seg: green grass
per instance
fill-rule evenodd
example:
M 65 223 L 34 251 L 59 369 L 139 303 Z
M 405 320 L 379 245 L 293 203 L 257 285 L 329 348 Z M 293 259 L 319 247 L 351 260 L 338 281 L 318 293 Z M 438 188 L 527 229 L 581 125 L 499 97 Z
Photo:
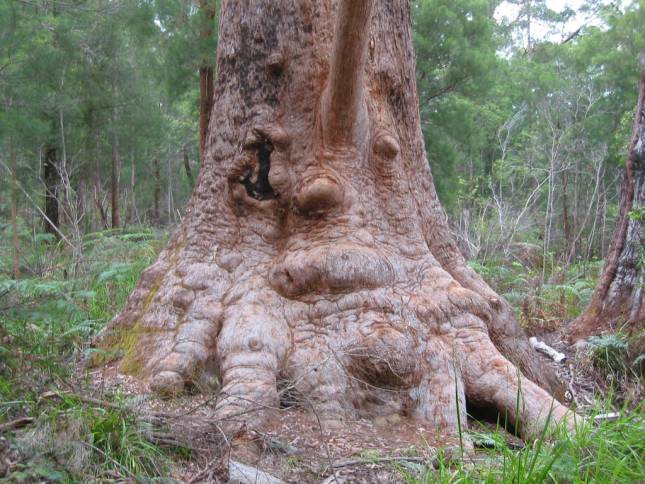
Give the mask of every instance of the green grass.
M 531 483 L 551 482 L 556 483 L 636 483 L 645 481 L 645 469 L 643 465 L 645 454 L 645 424 L 642 405 L 628 412 L 624 410 L 617 421 L 602 421 L 595 425 L 591 423 L 595 414 L 607 411 L 612 406 L 607 402 L 593 413 L 585 423 L 578 425 L 575 434 L 559 428 L 555 436 L 547 439 L 546 432 L 532 444 L 520 450 L 510 449 L 501 432 L 475 433 L 476 440 L 487 439 L 492 449 L 477 452 L 475 459 L 466 458 L 457 460 L 440 454 L 435 466 L 425 468 L 418 473 L 399 465 L 402 479 L 409 484 L 426 483 Z

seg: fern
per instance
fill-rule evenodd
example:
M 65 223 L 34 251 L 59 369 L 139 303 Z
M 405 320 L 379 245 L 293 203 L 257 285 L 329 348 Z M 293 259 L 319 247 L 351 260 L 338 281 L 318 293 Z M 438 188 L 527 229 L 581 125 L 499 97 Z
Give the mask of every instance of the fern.
M 623 335 L 618 333 L 599 336 L 594 336 L 589 339 L 590 349 L 594 360 L 596 364 L 612 371 L 619 371 L 625 369 L 625 359 L 628 348 L 628 344 Z

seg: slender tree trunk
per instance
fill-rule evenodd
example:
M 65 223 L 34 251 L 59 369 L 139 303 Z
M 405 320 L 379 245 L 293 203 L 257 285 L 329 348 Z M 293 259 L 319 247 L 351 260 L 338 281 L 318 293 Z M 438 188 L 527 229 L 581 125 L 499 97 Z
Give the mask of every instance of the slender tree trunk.
M 607 190 L 604 175 L 601 181 L 602 209 L 602 224 L 600 236 L 600 242 L 599 253 L 601 258 L 604 259 L 606 255 L 607 246 L 606 242 L 607 222 Z
M 119 196 L 120 166 L 120 160 L 118 148 L 118 140 L 115 134 L 114 138 L 113 136 L 111 163 L 111 228 L 118 228 L 120 225 Z
M 160 223 L 160 214 L 161 192 L 161 186 L 160 165 L 158 157 L 155 157 L 153 162 L 154 170 L 154 183 L 155 181 L 154 190 L 153 217 L 154 221 L 158 226 Z
M 204 162 L 183 221 L 154 265 L 146 270 L 123 310 L 97 339 L 97 344 L 123 350 L 120 370 L 148 379 L 153 390 L 171 395 L 215 378 L 223 383 L 214 418 L 233 436 L 271 420 L 281 398 L 277 386 L 292 388 L 304 410 L 313 408 L 321 422 L 351 422 L 393 408 L 425 427 L 456 436 L 465 415 L 465 400 L 506 412 L 525 434 L 533 434 L 548 422 L 566 419 L 567 410 L 536 382 L 558 394 L 562 385 L 530 347 L 510 308 L 466 263 L 455 242 L 438 199 L 426 157 L 420 125 L 409 2 L 405 0 L 258 0 L 250 2 L 229 1 L 222 3 L 214 110 Z
M 12 236 L 13 258 L 13 267 L 12 274 L 15 280 L 20 276 L 20 249 L 18 231 L 18 225 L 17 221 L 18 215 L 18 196 L 19 192 L 18 188 L 17 165 L 17 160 L 13 142 L 10 138 L 9 143 L 9 154 L 12 177 L 11 200 L 11 216 Z
M 172 181 L 173 177 L 172 168 L 171 157 L 167 157 L 167 210 L 168 216 L 167 223 L 171 225 L 174 215 L 174 210 Z
M 194 184 L 194 180 L 192 172 L 190 165 L 190 162 L 187 150 L 185 147 L 183 150 L 183 163 L 186 174 L 187 177 L 191 186 L 195 185 Z
M 56 147 L 50 145 L 45 148 L 44 176 L 45 190 L 45 209 L 44 230 L 59 239 L 59 235 L 57 229 L 59 226 L 59 207 L 58 192 L 60 183 L 60 179 L 58 167 L 58 159 Z
M 562 184 L 562 191 L 561 195 L 562 199 L 562 210 L 563 232 L 563 242 L 564 242 L 561 253 L 563 258 L 567 257 L 567 249 L 570 245 L 572 237 L 571 236 L 571 231 L 567 193 L 568 187 L 568 173 L 566 169 L 563 169 L 561 174 Z
M 200 116 L 199 120 L 200 132 L 200 157 L 203 165 L 203 159 L 205 148 L 206 139 L 208 134 L 208 129 L 213 103 L 213 99 L 214 87 L 213 89 L 214 77 L 213 68 L 209 66 L 200 66 L 199 70 L 200 76 Z
M 104 200 L 102 197 L 102 190 L 99 189 L 99 185 L 94 185 L 94 198 L 95 204 L 99 213 L 99 216 L 101 221 L 102 229 L 109 229 L 109 223 L 107 211 L 106 207 L 104 205 Z
M 643 223 L 645 219 L 645 52 L 640 57 L 643 68 L 638 89 L 638 99 L 636 107 L 634 127 L 621 187 L 619 212 L 603 270 L 588 307 L 572 324 L 569 329 L 569 335 L 572 340 L 577 340 L 610 328 L 620 328 L 627 322 L 627 329 L 632 331 L 642 327 L 645 320 L 645 310 L 642 306 L 642 290 L 641 286 L 643 250 Z
M 133 148 L 131 151 L 130 176 L 130 190 L 131 194 L 130 198 L 130 202 L 126 216 L 126 224 L 132 224 L 135 217 L 136 207 L 136 174 L 135 153 Z

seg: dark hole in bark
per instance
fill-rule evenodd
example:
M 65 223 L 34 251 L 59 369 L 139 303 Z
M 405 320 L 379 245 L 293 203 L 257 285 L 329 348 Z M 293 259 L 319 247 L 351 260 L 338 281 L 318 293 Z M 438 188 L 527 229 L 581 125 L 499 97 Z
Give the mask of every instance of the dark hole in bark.
M 380 389 L 394 390 L 398 390 L 402 388 L 407 388 L 410 386 L 408 382 L 392 368 L 388 361 L 379 355 L 371 354 L 357 354 L 353 355 L 350 371 L 358 380 L 364 382 L 369 387 Z
M 499 412 L 497 408 L 493 406 L 487 406 L 476 403 L 467 398 L 466 399 L 466 410 L 468 418 L 477 421 L 485 423 L 496 428 L 502 429 L 511 434 L 518 436 L 520 429 L 515 426 L 511 420 L 509 415 Z
M 251 181 L 251 173 L 241 181 L 245 187 L 247 194 L 251 197 L 261 201 L 264 200 L 273 199 L 278 197 L 278 193 L 274 191 L 269 182 L 268 177 L 271 165 L 270 157 L 274 147 L 270 140 L 266 139 L 262 139 L 257 147 L 257 152 L 258 172 L 256 181 Z
M 292 381 L 286 380 L 278 383 L 278 393 L 280 397 L 279 407 L 283 409 L 294 407 L 299 405 L 303 400 L 302 396 L 299 393 L 295 388 Z

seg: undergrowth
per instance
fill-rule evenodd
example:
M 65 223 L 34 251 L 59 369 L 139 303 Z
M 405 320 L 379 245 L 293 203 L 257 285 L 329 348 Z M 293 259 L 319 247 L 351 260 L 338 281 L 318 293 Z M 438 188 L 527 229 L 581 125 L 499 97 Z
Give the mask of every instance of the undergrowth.
M 146 430 L 128 411 L 124 395 L 102 395 L 113 405 L 107 407 L 74 397 L 91 393 L 91 385 L 80 365 L 97 350 L 90 347 L 91 338 L 116 314 L 135 285 L 142 270 L 153 262 L 164 242 L 165 235 L 143 228 L 129 231 L 104 231 L 84 237 L 81 260 L 72 261 L 65 245 L 48 236 L 23 234 L 20 277 L 11 277 L 11 247 L 0 245 L 0 425 L 25 417 L 32 418 L 26 427 L 4 434 L 15 462 L 5 479 L 14 482 L 54 481 L 65 482 L 84 482 L 169 480 L 176 459 L 186 457 L 154 445 L 147 436 Z M 456 461 L 440 454 L 435 468 L 410 463 L 397 465 L 402 479 L 408 482 L 643 482 L 644 427 L 642 405 L 631 402 L 616 421 L 602 421 L 598 424 L 581 426 L 575 436 L 562 432 L 556 439 L 544 437 L 519 450 L 507 444 L 502 431 L 472 430 L 464 437 L 489 441 L 491 449 L 478 452 L 475 463 L 467 455 Z M 489 263 L 475 266 L 515 306 L 522 323 L 536 331 L 545 330 L 577 314 L 591 296 L 600 263 L 575 265 L 548 284 L 535 284 L 536 275 L 521 266 Z M 641 378 L 645 356 L 632 350 L 633 342 L 620 333 L 591 340 L 587 355 L 591 365 L 618 384 L 628 378 Z M 594 411 L 605 413 L 624 403 L 619 399 L 608 399 Z
M 490 449 L 480 451 L 475 459 L 454 460 L 440 454 L 434 466 L 414 470 L 399 465 L 400 476 L 409 484 L 452 483 L 539 483 L 543 482 L 560 483 L 635 483 L 644 481 L 643 459 L 645 455 L 645 424 L 642 405 L 630 411 L 621 408 L 619 419 L 613 421 L 605 420 L 595 421 L 594 417 L 613 409 L 610 399 L 597 406 L 584 423 L 577 423 L 574 433 L 559 427 L 555 436 L 547 439 L 545 432 L 533 444 L 517 450 L 508 445 L 502 431 L 470 432 L 473 440 L 488 440 Z
M 83 239 L 82 258 L 73 262 L 63 243 L 44 235 L 24 236 L 19 278 L 10 277 L 10 248 L 2 246 L 0 254 L 0 425 L 22 417 L 31 417 L 35 421 L 24 430 L 15 434 L 11 442 L 12 453 L 21 459 L 7 478 L 13 481 L 91 481 L 111 479 L 135 479 L 167 475 L 169 458 L 145 437 L 145 432 L 125 410 L 106 408 L 66 396 L 85 393 L 90 381 L 77 376 L 84 374 L 79 368 L 93 350 L 90 346 L 91 338 L 109 321 L 123 304 L 136 283 L 142 270 L 152 263 L 163 244 L 163 235 L 143 228 L 129 231 L 106 231 L 88 235 Z M 111 395 L 104 398 L 118 402 L 118 396 Z
M 591 298 L 598 275 L 603 265 L 603 260 L 585 261 L 574 263 L 566 267 L 554 267 L 552 276 L 546 281 L 542 281 L 542 270 L 538 268 L 528 267 L 517 261 L 489 260 L 484 264 L 477 262 L 471 262 L 471 266 L 501 295 L 515 307 L 518 319 L 529 334 L 554 331 L 560 328 L 562 324 L 576 318 L 586 306 Z

